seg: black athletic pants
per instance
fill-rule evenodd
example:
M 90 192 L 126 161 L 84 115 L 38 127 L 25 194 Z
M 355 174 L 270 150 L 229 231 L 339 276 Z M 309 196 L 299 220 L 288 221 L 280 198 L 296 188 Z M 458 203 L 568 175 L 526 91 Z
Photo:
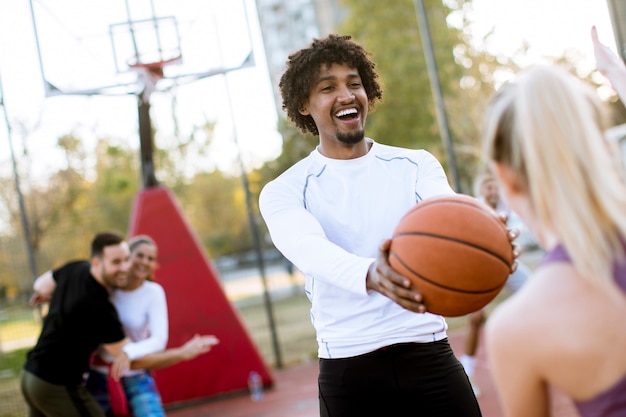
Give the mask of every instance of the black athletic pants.
M 319 389 L 320 411 L 321 417 L 384 417 L 403 416 L 426 417 L 480 417 L 481 413 L 467 376 L 462 366 L 453 353 L 447 339 L 430 343 L 406 343 L 389 346 L 367 354 L 351 358 L 333 359 L 320 359 Z

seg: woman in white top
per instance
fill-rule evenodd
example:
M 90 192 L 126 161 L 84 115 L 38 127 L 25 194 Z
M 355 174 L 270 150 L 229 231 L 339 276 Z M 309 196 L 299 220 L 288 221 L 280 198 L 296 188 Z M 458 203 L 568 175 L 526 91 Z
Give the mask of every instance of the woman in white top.
M 129 240 L 132 263 L 126 286 L 111 293 L 111 300 L 117 310 L 126 335 L 132 340 L 127 354 L 131 360 L 152 353 L 164 350 L 168 340 L 168 320 L 166 299 L 163 287 L 152 280 L 157 266 L 157 246 L 149 236 L 141 235 Z M 128 411 L 135 417 L 146 416 L 165 416 L 158 391 L 150 372 L 144 369 L 132 369 L 124 372 L 121 381 L 126 398 Z M 104 410 L 111 415 L 123 415 L 127 411 L 116 408 L 119 403 L 110 380 L 106 383 L 109 364 L 113 359 L 104 350 L 98 350 L 87 384 L 88 388 L 98 401 Z

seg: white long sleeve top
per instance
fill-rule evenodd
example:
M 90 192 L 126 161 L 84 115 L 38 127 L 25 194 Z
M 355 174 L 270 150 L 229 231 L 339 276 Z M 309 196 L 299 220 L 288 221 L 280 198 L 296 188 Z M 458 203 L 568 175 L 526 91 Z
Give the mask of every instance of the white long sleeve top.
M 116 308 L 125 333 L 132 342 L 124 346 L 124 351 L 131 360 L 165 349 L 168 338 L 168 317 L 165 293 L 161 285 L 152 281 L 145 281 L 141 286 L 132 291 L 116 290 L 111 293 L 110 299 Z M 99 354 L 108 363 L 114 359 L 101 348 Z M 130 370 L 124 375 L 128 375 L 138 372 Z
M 366 290 L 366 278 L 369 266 L 374 262 L 381 242 L 391 237 L 400 219 L 415 203 L 434 196 L 455 193 L 449 185 L 443 168 L 433 155 L 423 150 L 411 150 L 383 145 L 368 139 L 372 144 L 370 151 L 363 157 L 347 160 L 329 159 L 316 150 L 265 186 L 260 197 L 260 209 L 275 246 L 302 271 L 306 278 L 305 290 L 311 302 L 311 319 L 317 334 L 319 358 L 340 358 L 360 355 L 392 344 L 410 342 L 429 342 L 445 338 L 447 325 L 443 317 L 428 313 L 420 314 L 409 311 L 377 292 Z

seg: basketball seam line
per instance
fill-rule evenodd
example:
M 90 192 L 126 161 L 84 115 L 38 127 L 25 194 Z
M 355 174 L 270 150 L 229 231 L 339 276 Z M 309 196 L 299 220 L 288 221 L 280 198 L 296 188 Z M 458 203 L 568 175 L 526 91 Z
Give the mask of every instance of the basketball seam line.
M 421 236 L 432 237 L 450 241 L 462 244 L 482 251 L 498 259 L 503 262 L 506 266 L 510 266 L 507 260 L 502 257 L 498 254 L 482 246 L 468 242 L 464 240 L 453 238 L 432 233 L 416 232 L 402 232 L 394 235 L 393 238 L 401 236 Z
M 424 200 L 413 206 L 402 218 L 406 217 L 411 214 L 412 214 L 421 209 L 426 209 L 430 207 L 435 205 L 448 203 L 457 204 L 472 208 L 481 213 L 486 214 L 493 215 L 493 221 L 501 221 L 497 218 L 497 214 L 487 209 L 487 207 L 481 207 L 474 204 L 479 200 L 473 201 L 461 201 L 445 197 L 441 197 L 433 200 Z
M 425 200 L 415 205 L 411 211 L 415 211 L 430 206 L 441 204 L 457 204 L 474 208 L 478 211 L 488 214 L 494 214 L 497 219 L 497 216 L 486 208 L 475 204 L 479 200 L 463 201 L 452 198 L 442 197 L 432 200 Z
M 468 294 L 485 294 L 500 289 L 504 284 L 504 283 L 490 289 L 479 291 L 464 290 L 441 284 L 434 281 L 416 272 L 411 268 L 406 265 L 398 255 L 394 252 L 390 252 L 389 256 L 393 256 L 409 271 L 421 279 L 437 287 L 449 290 L 456 292 Z

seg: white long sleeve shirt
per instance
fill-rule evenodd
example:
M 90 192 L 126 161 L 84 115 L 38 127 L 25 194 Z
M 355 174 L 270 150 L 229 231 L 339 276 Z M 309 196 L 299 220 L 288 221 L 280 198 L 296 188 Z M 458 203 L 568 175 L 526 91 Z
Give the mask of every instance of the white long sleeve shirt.
M 124 346 L 124 351 L 131 360 L 165 349 L 167 343 L 169 330 L 166 297 L 161 285 L 152 281 L 145 281 L 141 286 L 132 291 L 116 290 L 111 293 L 110 299 L 116 308 L 125 333 L 132 342 Z M 104 360 L 109 362 L 114 359 L 101 348 L 99 354 Z M 130 370 L 124 375 L 128 375 L 138 372 Z
M 410 312 L 379 293 L 366 290 L 366 278 L 369 266 L 374 262 L 381 241 L 392 237 L 393 231 L 402 216 L 418 202 L 434 196 L 454 193 L 439 162 L 429 153 L 423 150 L 411 150 L 382 145 L 366 139 L 373 143 L 370 151 L 363 157 L 347 160 L 332 159 L 325 157 L 316 150 L 265 186 L 260 197 L 260 209 L 275 245 L 306 277 L 306 292 L 312 304 L 311 318 L 317 334 L 318 354 L 320 358 L 339 358 L 357 356 L 392 344 L 408 342 L 429 342 L 445 338 L 447 326 L 443 317 L 428 313 L 422 314 Z

